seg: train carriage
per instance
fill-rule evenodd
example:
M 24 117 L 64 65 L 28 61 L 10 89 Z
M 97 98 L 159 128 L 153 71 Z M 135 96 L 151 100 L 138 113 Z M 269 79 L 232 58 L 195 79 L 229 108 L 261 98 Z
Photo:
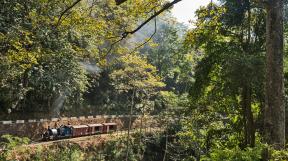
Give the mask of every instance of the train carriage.
M 89 135 L 89 126 L 87 125 L 73 125 L 72 127 L 71 125 L 72 135 L 74 137 L 76 137 Z
M 108 133 L 113 132 L 117 130 L 117 124 L 115 123 L 103 123 L 103 133 Z
M 89 128 L 88 131 L 89 135 L 99 134 L 103 132 L 103 124 L 88 124 Z

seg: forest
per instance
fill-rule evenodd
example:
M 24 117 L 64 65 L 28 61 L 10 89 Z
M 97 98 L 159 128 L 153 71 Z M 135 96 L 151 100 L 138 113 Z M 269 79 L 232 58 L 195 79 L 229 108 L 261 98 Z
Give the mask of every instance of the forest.
M 171 12 L 173 7 L 183 0 L 23 0 L 0 0 L 0 120 L 20 120 L 85 116 L 94 115 L 130 115 L 129 132 L 131 127 L 131 115 L 138 115 L 144 117 L 157 116 L 162 124 L 160 132 L 146 134 L 141 130 L 127 136 L 107 141 L 101 148 L 93 144 L 85 146 L 69 142 L 62 142 L 49 147 L 29 148 L 31 139 L 5 134 L 1 135 L 5 129 L 0 129 L 0 161 L 11 160 L 80 161 L 85 160 L 114 161 L 195 161 L 283 161 L 288 160 L 288 151 L 285 145 L 288 138 L 288 129 L 285 115 L 288 111 L 287 105 L 288 101 L 288 47 L 288 0 L 213 0 L 208 5 L 198 8 L 190 27 L 177 21 Z M 98 153 L 110 154 L 99 158 Z

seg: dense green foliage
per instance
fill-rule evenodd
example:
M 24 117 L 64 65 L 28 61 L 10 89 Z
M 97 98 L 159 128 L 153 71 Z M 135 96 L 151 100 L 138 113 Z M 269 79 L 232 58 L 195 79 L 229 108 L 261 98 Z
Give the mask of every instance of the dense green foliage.
M 171 145 L 175 150 L 174 156 L 178 156 L 178 152 L 185 151 L 179 159 L 198 160 L 263 160 L 266 150 L 269 149 L 264 143 L 263 136 L 264 131 L 263 122 L 264 107 L 265 57 L 265 11 L 257 2 L 247 1 L 243 1 L 239 2 L 235 1 L 225 0 L 223 5 L 210 4 L 206 7 L 200 8 L 196 13 L 198 18 L 195 24 L 196 27 L 188 31 L 185 43 L 187 47 L 195 50 L 199 53 L 196 58 L 197 65 L 195 67 L 195 82 L 190 90 L 190 105 L 184 113 L 186 117 L 183 118 L 180 125 L 181 128 L 177 134 L 179 138 L 177 142 Z M 284 151 L 274 151 L 270 148 L 270 160 L 287 160 L 286 155 Z
M 264 109 L 267 102 L 265 92 L 266 53 L 267 45 L 266 21 L 267 11 L 258 1 L 246 0 L 219 0 L 218 4 L 211 3 L 198 9 L 196 13 L 197 19 L 190 30 L 175 21 L 169 13 L 160 15 L 163 20 L 155 19 L 149 23 L 148 27 L 126 37 L 127 32 L 131 31 L 161 7 L 167 1 L 147 0 L 137 0 L 117 6 L 114 0 L 100 1 L 81 1 L 67 12 L 62 12 L 75 1 L 69 0 L 38 0 L 15 1 L 1 0 L 0 17 L 0 118 L 26 119 L 32 117 L 63 116 L 85 114 L 125 114 L 158 115 L 164 132 L 147 136 L 142 133 L 133 135 L 128 141 L 131 145 L 129 151 L 125 148 L 127 144 L 127 137 L 107 142 L 103 147 L 92 146 L 86 149 L 75 144 L 67 143 L 46 149 L 37 149 L 31 153 L 24 149 L 18 153 L 31 160 L 65 160 L 123 160 L 128 153 L 130 160 L 173 160 L 253 161 L 262 160 L 268 157 L 272 160 L 288 160 L 288 150 L 277 151 L 265 143 Z M 13 158 L 13 149 L 21 144 L 27 144 L 28 140 L 5 135 L 1 144 L 5 151 L 0 154 L 1 159 Z M 288 67 L 287 48 L 286 46 L 284 63 L 285 91 L 287 92 Z M 287 14 L 284 18 L 285 45 L 287 43 Z M 107 155 L 99 158 L 99 152 Z M 149 38 L 148 30 L 154 36 Z
M 122 105 L 130 97 L 123 94 L 114 94 L 117 89 L 109 74 L 116 70 L 115 65 L 122 62 L 114 62 L 115 58 L 120 57 L 130 52 L 128 47 L 119 43 L 114 43 L 121 38 L 121 34 L 125 31 L 132 30 L 140 19 L 144 19 L 148 16 L 146 12 L 151 11 L 151 8 L 158 9 L 153 6 L 163 3 L 160 1 L 138 1 L 134 4 L 129 4 L 120 6 L 116 6 L 113 0 L 97 3 L 84 1 L 80 3 L 67 13 L 60 17 L 62 13 L 73 1 L 69 0 L 65 1 L 16 1 L 10 2 L 5 0 L 0 2 L 3 9 L 0 16 L 1 22 L 0 30 L 1 56 L 1 66 L 0 103 L 2 118 L 12 117 L 18 114 L 31 113 L 27 118 L 32 117 L 42 117 L 35 114 L 43 114 L 52 116 L 67 115 L 73 115 L 81 113 L 94 113 L 103 107 L 105 113 L 105 107 L 110 108 L 116 102 L 109 102 L 109 97 L 122 97 Z M 107 87 L 101 85 L 100 89 L 94 90 L 101 81 L 105 82 Z M 106 87 L 109 88 L 110 94 L 106 95 Z M 125 106 L 117 110 L 122 111 Z M 94 99 L 95 94 L 99 99 Z M 149 67 L 149 62 L 142 62 L 147 64 Z M 127 63 L 123 60 L 123 64 Z

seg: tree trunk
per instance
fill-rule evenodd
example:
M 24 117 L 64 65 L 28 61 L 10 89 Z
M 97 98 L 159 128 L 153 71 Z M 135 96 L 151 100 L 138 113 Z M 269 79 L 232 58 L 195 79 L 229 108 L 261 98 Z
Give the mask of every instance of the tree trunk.
M 266 69 L 265 100 L 264 123 L 264 138 L 266 142 L 272 146 L 277 149 L 283 149 L 285 146 L 285 117 L 284 94 L 284 88 L 283 79 L 284 81 L 283 72 L 283 0 L 274 0 L 272 1 L 267 1 L 267 5 L 266 34 L 266 48 L 267 52 L 266 59 Z
M 255 130 L 253 114 L 251 104 L 251 88 L 248 86 L 244 86 L 242 90 L 242 103 L 243 113 L 244 131 L 244 145 L 245 147 L 249 146 L 250 147 L 254 147 L 255 145 Z
M 245 78 L 247 79 L 243 82 L 242 93 L 242 107 L 243 113 L 244 133 L 244 147 L 254 147 L 255 145 L 255 127 L 253 114 L 251 105 L 252 99 L 252 90 L 250 80 L 252 78 Z M 243 51 L 246 51 L 242 54 L 245 56 L 248 56 L 253 53 L 251 49 L 252 44 L 251 39 L 251 5 L 250 0 L 246 0 L 247 5 L 248 4 L 247 16 L 247 21 L 248 27 L 243 24 L 242 25 L 242 45 Z M 244 34 L 244 30 L 248 31 L 247 32 L 247 38 L 245 41 Z M 250 71 L 245 71 L 248 72 Z
M 130 137 L 130 133 L 132 122 L 132 118 L 133 110 L 135 103 L 134 105 L 134 100 L 136 89 L 133 89 L 133 91 L 131 99 L 131 103 L 129 117 L 129 123 L 128 127 L 127 140 L 126 145 L 127 143 L 126 148 L 126 159 L 124 160 L 128 161 L 129 159 L 129 153 Z

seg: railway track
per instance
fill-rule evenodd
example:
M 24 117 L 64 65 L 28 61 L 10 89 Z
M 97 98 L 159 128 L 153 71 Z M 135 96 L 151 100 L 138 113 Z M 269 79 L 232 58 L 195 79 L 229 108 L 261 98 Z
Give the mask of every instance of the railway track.
M 70 138 L 63 139 L 51 141 L 35 141 L 30 144 L 26 145 L 27 146 L 33 146 L 48 145 L 58 144 L 57 143 L 68 141 L 66 142 L 73 142 L 77 143 L 85 141 L 93 140 L 94 141 L 98 139 L 99 140 L 103 139 L 107 139 L 115 137 L 118 137 L 129 134 L 127 130 L 120 130 L 122 131 L 117 131 L 112 133 L 106 134 L 101 134 L 85 136 L 80 137 Z M 159 128 L 151 128 L 147 130 L 143 129 L 141 130 L 146 133 L 156 132 L 163 131 Z M 136 133 L 136 132 L 140 130 L 141 129 L 134 129 L 130 131 L 130 134 Z
M 50 145 L 58 143 L 67 141 L 68 142 L 79 142 L 83 141 L 92 140 L 110 137 L 114 136 L 118 136 L 113 133 L 114 134 L 102 134 L 96 135 L 86 136 L 71 138 L 62 139 L 58 140 L 50 141 L 34 142 L 31 142 L 33 143 L 26 145 L 29 146 L 33 146 L 46 145 Z
M 67 141 L 68 142 L 79 142 L 83 141 L 99 139 L 104 138 L 119 136 L 119 133 L 115 132 L 116 133 L 105 134 L 101 134 L 85 136 L 72 138 L 68 138 L 56 140 L 48 141 L 35 141 L 30 144 L 26 145 L 29 146 L 33 146 L 46 145 L 50 145 L 58 143 Z M 121 133 L 124 134 L 124 132 Z
M 120 130 L 122 131 L 117 131 L 113 133 L 106 134 L 102 134 L 86 136 L 79 137 L 73 138 L 68 138 L 59 140 L 51 141 L 34 141 L 27 145 L 22 145 L 15 147 L 14 151 L 15 150 L 17 149 L 21 149 L 24 147 L 33 149 L 40 146 L 46 146 L 46 147 L 63 142 L 63 143 L 66 142 L 75 143 L 82 146 L 82 145 L 86 146 L 84 145 L 90 144 L 102 146 L 106 141 L 119 138 L 120 137 L 122 137 L 128 134 L 128 130 Z M 159 132 L 163 132 L 163 129 L 159 128 L 150 128 L 148 129 L 142 129 L 142 133 L 148 134 L 149 133 Z M 132 129 L 130 132 L 130 134 L 132 134 L 140 131 L 140 129 Z M 0 146 L 0 153 L 6 150 L 4 149 L 6 148 L 3 149 L 2 150 Z

